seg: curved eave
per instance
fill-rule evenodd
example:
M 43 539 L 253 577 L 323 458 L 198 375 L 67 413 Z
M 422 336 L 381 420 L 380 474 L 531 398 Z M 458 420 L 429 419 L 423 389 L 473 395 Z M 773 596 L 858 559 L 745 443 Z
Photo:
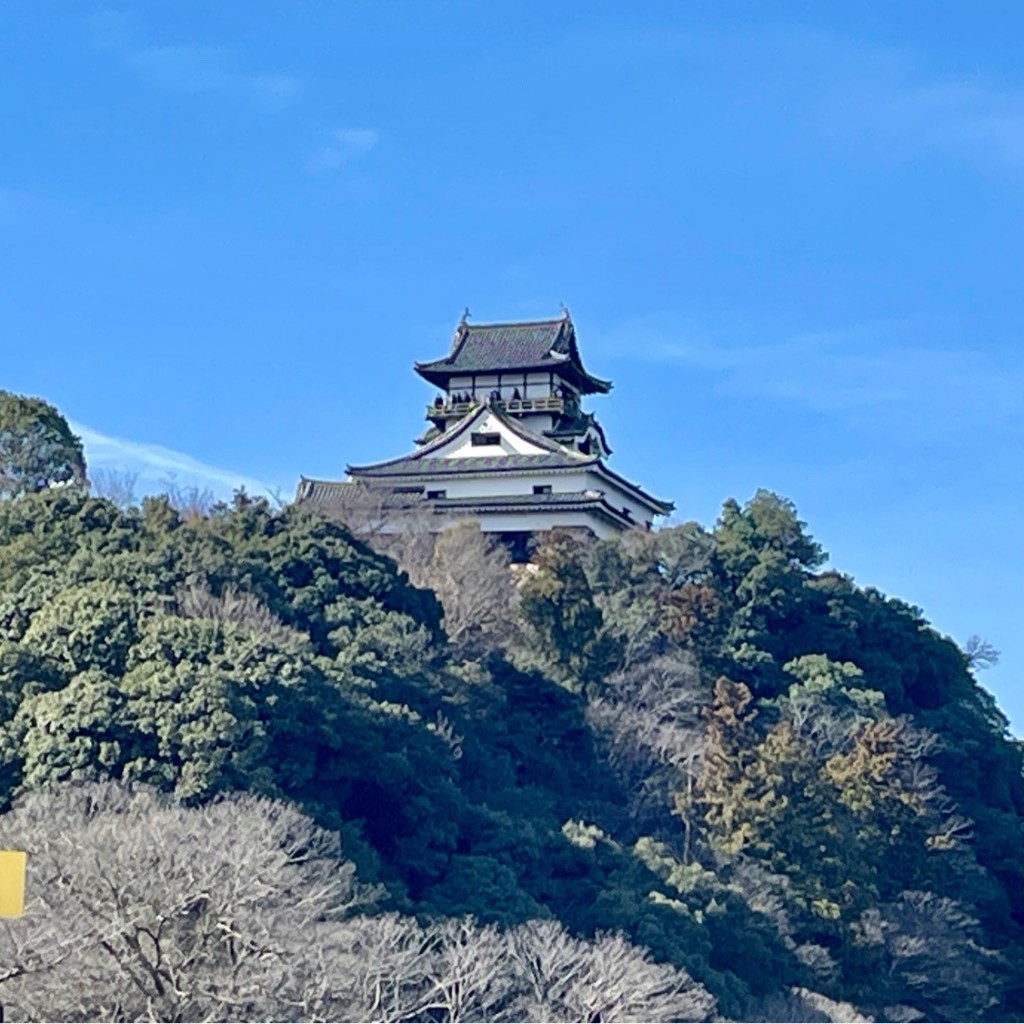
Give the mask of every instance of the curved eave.
M 435 499 L 430 502 L 436 514 L 450 513 L 476 514 L 525 513 L 582 511 L 597 515 L 621 529 L 628 529 L 643 525 L 625 516 L 601 497 L 586 498 L 575 495 L 564 495 L 567 500 L 548 503 L 540 503 L 530 496 L 503 496 L 492 498 Z
M 598 460 L 598 466 L 599 472 L 613 480 L 619 486 L 658 515 L 669 515 L 675 510 L 674 502 L 666 501 L 656 498 L 628 480 L 607 467 L 603 461 Z
M 487 412 L 494 416 L 507 429 L 525 442 L 539 447 L 548 454 L 561 456 L 573 465 L 587 465 L 594 459 L 572 451 L 554 441 L 525 429 L 516 418 L 508 415 L 488 400 L 475 408 L 448 430 L 442 433 L 415 452 L 378 463 L 358 466 L 348 465 L 345 472 L 349 475 L 374 475 L 406 462 L 422 462 L 469 430 L 473 424 Z
M 597 432 L 604 450 L 604 454 L 598 457 L 604 458 L 610 456 L 613 452 L 608 442 L 604 431 L 600 424 L 591 413 L 585 413 L 585 424 L 581 427 L 561 429 L 557 428 L 544 431 L 544 436 L 553 440 L 566 439 L 572 439 L 584 436 L 592 428 Z
M 553 373 L 569 380 L 579 388 L 581 394 L 607 394 L 613 387 L 612 382 L 592 376 L 576 363 L 571 361 L 564 362 L 555 360 L 519 366 L 499 366 L 488 368 L 469 370 L 444 365 L 444 360 L 428 363 L 413 363 L 414 371 L 437 388 L 446 389 L 451 378 L 456 376 L 469 377 L 493 374 L 542 373 Z
M 596 457 L 588 462 L 556 465 L 534 465 L 526 464 L 496 467 L 465 464 L 483 462 L 483 459 L 446 459 L 432 460 L 429 469 L 410 467 L 406 470 L 376 473 L 360 471 L 359 467 L 349 467 L 347 473 L 355 479 L 370 480 L 384 480 L 397 483 L 429 477 L 431 480 L 521 475 L 534 475 L 538 473 L 559 475 L 576 473 L 596 465 L 598 461 Z

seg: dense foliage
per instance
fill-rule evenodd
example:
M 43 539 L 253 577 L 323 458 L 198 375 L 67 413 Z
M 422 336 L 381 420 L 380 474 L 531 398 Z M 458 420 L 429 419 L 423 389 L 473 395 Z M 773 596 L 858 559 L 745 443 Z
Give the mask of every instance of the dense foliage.
M 184 814 L 230 792 L 286 802 L 336 837 L 363 885 L 376 886 L 367 921 L 404 921 L 389 943 L 447 948 L 436 936 L 456 922 L 504 949 L 522 934 L 593 972 L 637 946 L 635 969 L 688 993 L 693 1014 L 719 1013 L 738 1019 L 819 1019 L 856 1012 L 880 1019 L 1005 1019 L 1023 1014 L 1024 861 L 1021 750 L 961 651 L 930 628 L 918 610 L 821 568 L 825 557 L 787 502 L 762 492 L 744 507 L 728 501 L 713 532 L 690 524 L 600 543 L 557 532 L 545 538 L 529 567 L 512 567 L 471 525 L 436 544 L 386 542 L 407 572 L 345 527 L 294 507 L 278 512 L 243 495 L 203 516 L 182 514 L 163 498 L 129 509 L 61 487 L 0 502 L 0 797 L 7 808 L 57 785 L 112 780 L 164 790 Z M 591 1020 L 679 1012 L 608 1005 Z M 484 1010 L 443 1010 L 430 1003 L 434 1019 L 481 1019 Z M 93 1011 L 134 1016 L 97 998 Z
M 41 399 L 20 396 L 0 389 L 0 497 L 12 497 L 41 490 L 47 487 L 65 485 L 84 486 L 87 480 L 82 442 L 72 432 L 66 420 L 55 407 Z

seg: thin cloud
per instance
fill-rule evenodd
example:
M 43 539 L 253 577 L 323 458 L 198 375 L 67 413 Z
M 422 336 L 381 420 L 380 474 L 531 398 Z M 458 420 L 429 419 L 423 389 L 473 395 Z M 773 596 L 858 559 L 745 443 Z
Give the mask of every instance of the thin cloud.
M 1024 88 L 981 75 L 929 67 L 923 56 L 911 49 L 872 45 L 852 37 L 793 27 L 787 29 L 755 30 L 731 44 L 734 52 L 749 60 L 752 50 L 771 78 L 782 82 L 785 96 L 826 140 L 842 141 L 885 161 L 904 161 L 926 153 L 942 152 L 991 172 L 1024 164 Z
M 589 29 L 569 40 L 578 60 L 599 58 L 617 66 L 657 62 L 685 65 L 696 86 L 718 90 L 724 75 L 738 101 L 737 110 L 774 108 L 781 133 L 788 128 L 803 145 L 813 135 L 845 149 L 852 155 L 889 163 L 910 160 L 925 154 L 944 154 L 995 175 L 1024 166 L 1024 88 L 1016 81 L 964 71 L 954 65 L 936 67 L 913 48 L 877 45 L 855 37 L 811 28 L 801 24 L 777 24 L 715 29 L 609 31 L 605 28 Z
M 837 416 L 855 425 L 875 424 L 899 429 L 904 438 L 992 435 L 1002 429 L 1020 429 L 1024 424 L 1024 359 L 998 359 L 994 354 L 962 348 L 925 347 L 907 340 L 908 333 L 921 326 L 899 321 L 783 336 L 773 343 L 752 342 L 747 328 L 737 326 L 717 331 L 696 331 L 681 325 L 673 330 L 668 317 L 633 322 L 603 335 L 602 347 L 657 363 L 692 366 L 717 376 L 717 393 L 786 402 L 822 415 Z
M 256 74 L 243 72 L 235 66 L 236 58 L 230 50 L 220 47 L 161 46 L 141 48 L 125 54 L 125 60 L 149 82 L 164 91 L 185 94 L 216 93 L 251 98 L 271 107 L 283 106 L 297 94 L 300 88 L 300 81 L 290 76 L 275 74 Z
M 217 94 L 247 99 L 271 108 L 280 108 L 293 99 L 301 89 L 301 81 L 290 75 L 251 72 L 240 67 L 237 55 L 230 48 L 215 46 L 150 45 L 142 42 L 131 19 L 116 12 L 104 12 L 91 20 L 90 28 L 93 41 L 98 47 L 116 54 L 124 63 L 150 85 L 168 93 L 185 94 Z
M 165 489 L 169 480 L 181 487 L 197 487 L 210 490 L 219 497 L 229 497 L 234 490 L 244 487 L 249 494 L 273 494 L 275 490 L 265 482 L 239 473 L 202 462 L 185 453 L 158 445 L 135 442 L 109 436 L 82 424 L 71 422 L 71 428 L 83 441 L 87 465 L 90 470 L 99 469 L 138 473 L 137 490 L 139 494 L 159 492 Z
M 380 139 L 379 134 L 376 130 L 364 128 L 337 129 L 326 134 L 325 142 L 309 161 L 309 169 L 314 172 L 336 171 L 343 168 L 352 161 L 364 156 L 377 146 Z
M 819 113 L 819 126 L 828 136 L 843 137 L 862 143 L 872 143 L 891 158 L 905 159 L 923 151 L 943 151 L 990 169 L 1003 166 L 1018 167 L 1024 164 L 1024 90 L 1015 90 L 978 79 L 924 76 L 908 62 L 897 72 L 869 79 L 858 76 L 835 87 L 822 101 Z

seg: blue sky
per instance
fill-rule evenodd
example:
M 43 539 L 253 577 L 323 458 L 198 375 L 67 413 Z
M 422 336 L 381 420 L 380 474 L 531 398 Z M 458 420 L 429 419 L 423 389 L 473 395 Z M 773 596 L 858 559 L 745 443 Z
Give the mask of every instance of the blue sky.
M 117 4 L 8 0 L 0 10 L 0 387 L 53 400 L 84 435 L 92 466 L 140 469 L 142 489 L 169 475 L 226 491 L 236 482 L 292 493 L 299 474 L 339 478 L 345 466 L 406 452 L 432 391 L 410 372 L 411 362 L 443 354 L 464 305 L 478 321 L 551 316 L 570 306 L 589 368 L 617 384 L 611 396 L 593 401 L 616 452 L 611 465 L 708 525 L 724 499 L 767 487 L 792 498 L 838 569 L 921 606 L 937 627 L 960 641 L 978 632 L 1002 651 L 1002 663 L 981 678 L 1023 731 L 1024 385 L 1022 258 L 1024 254 L 1024 7 L 1008 3 L 684 3 L 455 2 Z

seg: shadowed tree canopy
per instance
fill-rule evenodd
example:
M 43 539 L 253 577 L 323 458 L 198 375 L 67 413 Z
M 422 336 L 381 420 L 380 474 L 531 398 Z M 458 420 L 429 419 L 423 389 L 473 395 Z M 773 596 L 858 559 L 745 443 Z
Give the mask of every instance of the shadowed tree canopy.
M 763 491 L 745 505 L 729 501 L 713 531 L 690 524 L 598 542 L 554 531 L 539 545 L 534 565 L 512 571 L 503 552 L 470 523 L 436 537 L 356 536 L 340 523 L 238 494 L 232 503 L 184 510 L 166 496 L 123 508 L 73 487 L 28 487 L 0 502 L 0 802 L 40 808 L 54 788 L 111 782 L 161 791 L 138 814 L 177 822 L 184 835 L 228 794 L 245 794 L 307 816 L 319 835 L 333 835 L 375 895 L 377 913 L 312 950 L 321 963 L 336 963 L 344 992 L 314 969 L 302 983 L 277 964 L 291 1006 L 261 1002 L 265 1015 L 331 1014 L 349 1019 L 700 1018 L 713 1010 L 733 1019 L 983 1019 L 1024 1013 L 1021 976 L 1024 911 L 1021 750 L 1006 734 L 1006 721 L 972 675 L 972 657 L 933 631 L 919 610 L 823 568 L 824 554 L 788 501 Z M 136 812 L 118 799 L 103 827 L 72 813 L 69 842 L 103 842 Z M 118 988 L 104 967 L 88 961 L 95 1006 Z M 222 948 L 198 935 L 208 971 L 219 977 Z M 630 976 L 643 983 L 636 1002 L 621 987 Z M 127 943 L 121 961 L 135 969 L 139 953 Z M 89 872 L 76 883 L 87 900 Z M 232 865 L 230 842 L 217 851 Z

